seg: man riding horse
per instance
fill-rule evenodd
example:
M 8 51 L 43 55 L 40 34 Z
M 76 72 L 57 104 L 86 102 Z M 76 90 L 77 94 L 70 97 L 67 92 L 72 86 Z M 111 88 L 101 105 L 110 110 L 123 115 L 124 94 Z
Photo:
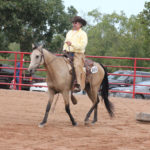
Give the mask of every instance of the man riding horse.
M 92 63 L 92 67 L 89 66 L 90 72 L 88 75 L 88 68 L 87 70 L 86 83 L 85 80 L 85 73 L 83 68 L 84 66 L 84 56 L 85 48 L 87 44 L 87 35 L 81 28 L 86 25 L 86 21 L 77 15 L 72 21 L 73 25 L 73 29 L 68 32 L 66 37 L 65 42 L 63 49 L 69 54 L 67 55 L 73 56 L 73 60 L 74 66 L 73 70 L 75 70 L 76 76 L 77 81 L 75 89 L 76 92 L 84 88 L 93 104 L 85 117 L 85 124 L 89 124 L 89 119 L 93 111 L 94 113 L 92 124 L 97 123 L 97 111 L 99 100 L 98 90 L 101 89 L 101 96 L 104 101 L 106 108 L 108 112 L 111 117 L 113 116 L 113 104 L 109 101 L 108 96 L 108 88 L 109 90 L 108 77 L 107 72 L 103 65 L 96 62 Z M 48 87 L 49 98 L 44 117 L 42 121 L 39 126 L 42 127 L 46 124 L 49 112 L 51 108 L 52 102 L 53 104 L 54 94 L 61 93 L 63 97 L 66 111 L 71 121 L 73 126 L 76 126 L 77 124 L 70 110 L 70 106 L 69 101 L 71 97 L 73 104 L 77 104 L 77 101 L 73 95 L 72 88 L 72 78 L 73 78 L 71 74 L 65 57 L 58 57 L 53 54 L 45 49 L 41 46 L 33 46 L 33 50 L 31 54 L 31 61 L 29 66 L 28 71 L 33 74 L 40 65 L 44 65 L 47 73 L 47 77 L 46 79 Z
M 68 55 L 73 57 L 73 65 L 75 69 L 76 81 L 74 89 L 74 92 L 79 92 L 82 88 L 82 91 L 85 87 L 85 72 L 83 68 L 84 66 L 84 58 L 85 58 L 84 54 L 86 46 L 87 46 L 88 40 L 86 32 L 82 30 L 82 27 L 86 25 L 86 21 L 79 16 L 75 16 L 72 21 L 73 26 L 72 30 L 71 30 L 67 33 L 63 48 L 63 51 L 68 54 Z

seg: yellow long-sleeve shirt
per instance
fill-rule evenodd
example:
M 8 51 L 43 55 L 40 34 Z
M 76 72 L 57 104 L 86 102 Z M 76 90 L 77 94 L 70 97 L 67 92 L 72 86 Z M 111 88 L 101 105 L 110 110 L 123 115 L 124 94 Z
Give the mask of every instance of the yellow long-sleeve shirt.
M 69 41 L 71 42 L 71 46 L 69 46 L 65 43 L 64 42 L 63 50 L 65 50 L 69 52 L 73 52 L 84 53 L 85 51 L 86 45 L 87 47 L 88 40 L 86 32 L 81 29 L 77 30 L 78 31 L 74 30 L 70 30 L 67 34 L 66 37 L 65 42 Z

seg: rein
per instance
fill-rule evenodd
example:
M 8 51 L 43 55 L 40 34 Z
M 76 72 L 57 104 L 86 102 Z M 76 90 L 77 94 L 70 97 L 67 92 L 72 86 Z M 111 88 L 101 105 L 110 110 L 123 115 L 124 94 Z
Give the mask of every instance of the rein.
M 46 63 L 44 55 L 43 50 L 42 48 L 41 50 L 37 49 L 41 52 L 41 57 L 40 62 L 38 66 L 39 67 L 42 61 L 42 57 L 44 61 L 44 64 L 46 64 Z M 50 59 L 50 63 L 49 61 L 47 65 L 51 63 L 55 60 L 55 56 L 51 61 Z M 39 47 L 35 46 L 32 50 L 34 51 L 35 50 Z
M 42 57 L 44 61 L 44 64 L 46 64 L 46 63 L 44 55 L 43 50 L 42 48 L 41 50 L 38 50 L 41 52 L 41 56 L 40 63 L 42 62 Z M 47 63 L 47 65 L 53 62 L 56 58 L 55 56 L 52 60 L 49 60 L 51 61 Z
M 40 50 L 42 51 L 38 50 L 40 51 L 42 55 L 41 54 L 40 64 L 42 60 L 42 56 L 45 64 L 44 52 L 43 54 L 43 49 Z

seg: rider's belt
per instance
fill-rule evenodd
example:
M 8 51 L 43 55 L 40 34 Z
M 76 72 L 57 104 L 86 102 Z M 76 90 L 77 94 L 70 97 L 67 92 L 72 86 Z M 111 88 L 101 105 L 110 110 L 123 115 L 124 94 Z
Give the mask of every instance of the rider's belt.
M 68 55 L 72 57 L 74 56 L 74 52 L 67 52 Z

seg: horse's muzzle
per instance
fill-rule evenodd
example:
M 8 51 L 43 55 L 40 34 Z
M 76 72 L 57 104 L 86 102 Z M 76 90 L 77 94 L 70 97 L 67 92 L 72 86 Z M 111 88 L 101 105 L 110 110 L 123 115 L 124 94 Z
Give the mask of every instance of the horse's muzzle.
M 34 74 L 35 70 L 36 69 L 32 69 L 28 68 L 28 73 L 29 71 L 30 75 Z

